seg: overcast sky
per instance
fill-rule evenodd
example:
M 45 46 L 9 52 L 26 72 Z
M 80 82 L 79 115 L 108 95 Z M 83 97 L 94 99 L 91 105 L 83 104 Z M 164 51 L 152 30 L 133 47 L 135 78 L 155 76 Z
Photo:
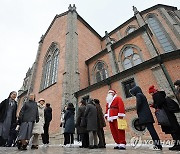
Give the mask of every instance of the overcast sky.
M 45 34 L 46 31 L 56 14 L 60 14 L 68 10 L 69 4 L 75 4 L 77 8 L 77 11 L 82 18 L 86 21 L 103 37 L 106 31 L 110 32 L 114 29 L 133 16 L 132 5 L 136 6 L 139 11 L 142 11 L 157 4 L 163 4 L 178 7 L 176 8 L 180 9 L 180 4 L 179 0 L 0 0 L 0 73 L 0 102 L 4 99 L 8 97 L 9 93 L 14 90 L 17 91 L 21 88 L 26 73 L 29 67 L 31 67 L 35 59 L 38 47 L 38 43 L 42 34 Z

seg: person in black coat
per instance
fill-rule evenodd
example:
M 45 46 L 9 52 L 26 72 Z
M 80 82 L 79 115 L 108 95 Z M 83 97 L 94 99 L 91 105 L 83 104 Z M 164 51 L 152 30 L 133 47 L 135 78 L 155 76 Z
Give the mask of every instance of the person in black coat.
M 15 100 L 17 96 L 17 93 L 14 91 L 12 91 L 9 95 L 9 97 L 0 103 L 0 146 L 5 146 L 7 140 L 10 136 L 10 132 L 11 132 L 12 125 L 16 125 L 17 120 L 16 116 L 17 106 L 17 102 Z
M 170 126 L 165 126 L 161 125 L 161 130 L 167 134 L 171 134 L 172 137 L 175 142 L 173 147 L 170 147 L 169 150 L 180 150 L 180 127 L 177 121 L 177 119 L 174 113 L 170 111 L 170 109 L 168 107 L 168 103 L 172 103 L 171 100 L 171 98 L 167 97 L 166 98 L 166 93 L 163 91 L 159 91 L 153 86 L 152 85 L 149 89 L 149 94 L 151 94 L 153 99 L 153 105 L 151 107 L 155 108 L 156 110 L 159 109 L 164 109 L 165 112 L 169 120 L 170 124 Z
M 37 124 L 39 121 L 39 115 L 37 103 L 35 101 L 35 94 L 31 93 L 29 96 L 29 100 L 26 102 L 24 104 L 20 111 L 18 119 L 19 119 L 20 127 L 18 136 L 17 141 L 18 139 L 17 145 L 18 143 L 18 149 L 21 150 L 27 150 L 27 145 L 29 140 L 32 136 L 32 132 L 35 121 Z
M 79 147 L 82 148 L 88 148 L 89 146 L 89 137 L 88 132 L 86 128 L 86 121 L 83 121 L 83 118 L 85 118 L 84 115 L 86 108 L 86 102 L 85 100 L 81 100 L 80 104 L 79 102 L 80 105 L 77 112 L 76 124 L 77 132 L 80 136 L 80 138 L 82 142 L 82 146 Z
M 97 123 L 97 110 L 93 99 L 89 99 L 87 105 L 86 104 L 86 109 L 84 115 L 87 121 L 87 130 L 89 134 L 89 147 L 90 149 L 97 148 L 98 148 L 97 137 L 97 126 L 98 128 Z
M 145 124 L 151 136 L 155 146 L 152 148 L 155 150 L 162 150 L 162 145 L 161 145 L 159 137 L 154 127 L 153 123 L 155 122 L 152 114 L 150 110 L 150 108 L 148 104 L 148 102 L 140 87 L 138 86 L 133 87 L 130 91 L 130 93 L 136 97 L 136 104 L 137 114 L 139 119 L 139 123 L 141 124 Z
M 102 128 L 106 127 L 106 125 L 103 112 L 102 108 L 100 104 L 100 101 L 98 99 L 94 99 L 95 104 L 97 111 L 97 127 L 98 125 L 97 130 L 97 135 L 99 139 L 98 148 L 106 148 L 106 144 L 105 140 L 104 129 Z
M 49 144 L 49 126 L 52 119 L 52 108 L 51 108 L 49 103 L 46 103 L 46 108 L 44 110 L 44 117 L 45 121 L 44 125 L 43 129 L 44 127 L 44 134 L 42 134 L 42 138 L 43 144 Z
M 64 117 L 65 122 L 64 125 L 64 145 L 71 144 L 75 143 L 74 142 L 75 125 L 74 119 L 75 111 L 74 105 L 72 103 L 68 103 L 68 104 Z

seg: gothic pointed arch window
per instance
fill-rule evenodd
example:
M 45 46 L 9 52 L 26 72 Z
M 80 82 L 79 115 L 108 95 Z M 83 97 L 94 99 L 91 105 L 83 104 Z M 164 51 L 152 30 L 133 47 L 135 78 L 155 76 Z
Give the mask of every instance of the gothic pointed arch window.
M 121 61 L 122 65 L 124 69 L 125 70 L 137 65 L 141 63 L 142 62 L 142 58 L 140 57 L 138 49 L 135 48 L 131 46 L 128 46 L 126 47 L 121 51 L 119 61 Z
M 102 61 L 98 61 L 95 66 L 94 69 L 94 74 L 96 83 L 97 82 L 99 82 L 107 78 L 108 78 L 108 76 L 107 65 Z
M 173 43 L 168 36 L 168 35 L 163 27 L 163 26 L 159 21 L 154 14 L 150 14 L 149 16 L 148 14 L 147 21 L 149 25 L 156 37 L 162 47 L 162 48 L 164 51 L 165 52 L 169 52 L 174 50 Z
M 42 78 L 41 83 L 41 87 L 40 89 L 42 90 L 50 86 L 55 83 L 56 83 L 57 79 L 58 64 L 59 58 L 59 51 L 58 47 L 56 43 L 52 43 L 48 50 L 47 55 L 45 56 L 43 68 Z
M 126 35 L 130 34 L 131 33 L 136 30 L 136 27 L 134 26 L 129 26 L 126 30 Z

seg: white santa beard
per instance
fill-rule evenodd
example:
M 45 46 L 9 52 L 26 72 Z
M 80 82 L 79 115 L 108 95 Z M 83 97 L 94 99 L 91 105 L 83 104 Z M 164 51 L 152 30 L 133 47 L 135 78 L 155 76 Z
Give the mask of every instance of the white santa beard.
M 110 94 L 108 94 L 106 98 L 107 103 L 111 103 L 113 99 L 113 96 Z

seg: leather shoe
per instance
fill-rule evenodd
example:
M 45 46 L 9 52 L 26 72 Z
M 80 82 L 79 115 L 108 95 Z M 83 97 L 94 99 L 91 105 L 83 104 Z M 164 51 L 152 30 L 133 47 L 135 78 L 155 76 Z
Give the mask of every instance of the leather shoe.
M 169 148 L 169 150 L 176 151 L 180 151 L 180 145 L 174 145 L 174 146 Z

